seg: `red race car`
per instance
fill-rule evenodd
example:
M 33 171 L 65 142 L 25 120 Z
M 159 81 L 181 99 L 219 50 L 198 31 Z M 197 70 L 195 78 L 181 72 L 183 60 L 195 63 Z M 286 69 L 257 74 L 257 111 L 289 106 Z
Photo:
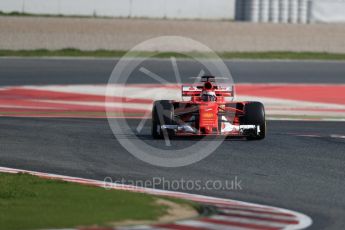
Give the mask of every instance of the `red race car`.
M 195 136 L 218 135 L 223 135 L 229 137 L 244 137 L 248 140 L 260 140 L 265 138 L 266 130 L 265 111 L 262 103 L 254 101 L 233 101 L 234 95 L 233 85 L 229 86 L 218 82 L 214 76 L 202 76 L 200 82 L 196 84 L 182 86 L 182 98 L 189 97 L 188 101 L 179 101 L 163 100 L 155 101 L 152 110 L 152 128 L 151 130 L 153 138 L 157 139 L 164 138 L 171 138 L 175 136 Z

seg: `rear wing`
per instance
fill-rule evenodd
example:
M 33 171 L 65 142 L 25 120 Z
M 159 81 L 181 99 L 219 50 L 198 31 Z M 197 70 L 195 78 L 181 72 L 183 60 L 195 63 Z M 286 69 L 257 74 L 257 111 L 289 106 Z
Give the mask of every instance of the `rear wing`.
M 200 96 L 201 93 L 203 88 L 203 85 L 182 85 L 182 90 L 181 88 L 182 93 L 182 97 L 195 96 Z M 225 97 L 234 97 L 234 87 L 233 85 L 229 86 L 213 85 L 216 96 Z
M 229 97 L 234 97 L 234 87 L 232 84 L 231 86 L 221 87 L 222 86 L 217 86 L 217 89 L 215 90 L 216 96 Z
M 202 90 L 202 85 L 198 86 L 188 85 L 182 85 L 182 97 L 195 96 L 199 96 L 201 94 Z

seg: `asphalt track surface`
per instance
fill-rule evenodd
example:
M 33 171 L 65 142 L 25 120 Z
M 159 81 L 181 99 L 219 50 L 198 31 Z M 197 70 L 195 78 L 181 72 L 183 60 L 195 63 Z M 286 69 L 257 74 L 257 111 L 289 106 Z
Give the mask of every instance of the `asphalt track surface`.
M 183 191 L 276 206 L 301 212 L 313 218 L 312 229 L 344 229 L 345 223 L 345 185 L 344 181 L 345 171 L 345 139 L 331 137 L 335 134 L 345 135 L 345 122 L 268 121 L 268 137 L 262 141 L 226 140 L 213 154 L 201 161 L 188 166 L 176 168 L 165 168 L 153 166 L 136 159 L 121 146 L 110 129 L 106 119 L 30 118 L 19 118 L 1 117 L 0 122 L 0 162 L 1 166 L 18 168 L 102 180 L 108 176 L 116 180 L 151 180 L 158 177 L 167 180 L 200 180 L 204 182 L 211 180 L 232 180 L 236 177 L 240 180 L 242 189 L 233 190 L 211 189 L 193 189 L 189 191 Z M 0 85 L 82 84 L 106 83 L 115 62 L 108 60 L 0 59 Z M 231 69 L 236 82 L 325 83 L 344 83 L 345 64 L 340 62 L 275 62 L 230 61 Z M 149 123 L 147 123 L 139 137 L 154 146 L 162 145 L 161 141 L 152 140 L 149 134 Z M 152 61 L 147 64 L 159 71 L 165 72 L 164 67 L 168 64 L 163 61 Z M 183 146 L 193 144 L 194 140 L 173 140 L 173 146 Z M 197 73 L 186 61 L 183 66 L 190 75 Z M 132 128 L 136 127 L 138 120 L 128 121 Z
M 70 58 L 57 59 L 52 58 L 46 59 L 42 59 L 0 58 L 0 85 L 4 86 L 13 85 L 31 85 L 54 84 L 102 84 L 107 83 L 110 75 L 117 62 L 117 59 L 68 59 Z M 231 72 L 235 83 L 312 83 L 316 84 L 329 83 L 345 83 L 345 63 L 336 61 L 252 61 L 225 61 Z M 147 60 L 143 66 L 169 81 L 174 82 L 173 70 L 170 60 Z M 201 67 L 191 61 L 182 60 L 178 60 L 177 64 L 184 82 L 192 81 L 189 77 L 198 75 Z M 158 83 L 149 78 L 142 79 L 142 72 L 135 71 L 130 78 L 130 83 Z

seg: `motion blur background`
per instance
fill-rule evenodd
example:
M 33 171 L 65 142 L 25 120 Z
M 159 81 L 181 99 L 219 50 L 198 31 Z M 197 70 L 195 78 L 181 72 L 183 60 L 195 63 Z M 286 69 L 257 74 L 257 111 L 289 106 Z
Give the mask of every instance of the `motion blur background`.
M 345 0 L 339 0 L 174 0 L 82 0 L 0 0 L 0 10 L 4 16 L 0 16 L 0 49 L 18 50 L 74 48 L 84 50 L 95 50 L 99 49 L 114 50 L 129 50 L 138 43 L 157 36 L 168 35 L 175 35 L 187 37 L 197 40 L 205 44 L 217 52 L 251 52 L 280 51 L 345 53 Z M 176 51 L 176 44 L 172 44 L 170 48 L 165 46 L 165 50 Z M 75 17 L 39 17 L 37 16 L 77 16 Z
M 313 221 L 312 229 L 344 229 L 345 221 L 344 145 L 345 141 L 345 0 L 0 0 L 0 125 L 1 129 L 0 166 L 16 168 L 102 180 L 106 177 L 134 180 L 148 180 L 159 175 L 169 180 L 187 177 L 192 180 L 227 180 L 234 175 L 244 181 L 244 189 L 240 191 L 187 191 L 193 193 L 276 206 L 301 212 L 311 217 Z M 122 146 L 109 127 L 105 110 L 106 85 L 114 67 L 124 53 L 143 41 L 165 35 L 172 35 L 191 38 L 204 44 L 219 54 L 232 73 L 236 86 L 237 99 L 246 101 L 256 100 L 265 103 L 268 132 L 267 138 L 261 142 L 226 141 L 208 158 L 187 167 L 173 168 L 162 168 L 147 164 L 135 158 Z M 116 118 L 124 122 L 133 114 L 142 118 L 151 113 L 153 100 L 180 95 L 180 87 L 159 88 L 156 81 L 139 71 L 133 71 L 130 84 L 118 86 L 131 90 L 129 94 L 118 98 L 129 103 L 112 103 L 113 111 L 128 110 L 125 118 Z M 172 67 L 177 66 L 183 83 L 187 83 L 200 73 L 200 66 L 190 59 L 174 59 L 169 52 L 165 58 L 146 59 L 141 65 L 172 84 L 177 74 Z M 130 141 L 141 138 L 151 145 L 158 148 L 165 143 L 151 139 L 151 128 L 148 120 L 137 135 L 123 136 Z M 182 45 L 173 40 L 164 47 L 147 47 L 147 51 L 167 51 L 178 52 Z M 195 142 L 176 139 L 171 148 L 181 149 Z M 132 119 L 129 123 L 131 129 L 136 130 L 142 119 Z M 225 54 L 240 54 L 241 61 Z
M 151 18 L 208 19 L 218 19 L 248 21 L 256 22 L 293 23 L 334 22 L 345 22 L 345 0 L 212 0 L 177 0 L 173 1 L 169 0 L 72 0 L 2 0 L 0 3 L 0 10 L 6 13 L 16 12 L 20 13 L 54 15 L 100 16 L 134 18 L 138 17 Z

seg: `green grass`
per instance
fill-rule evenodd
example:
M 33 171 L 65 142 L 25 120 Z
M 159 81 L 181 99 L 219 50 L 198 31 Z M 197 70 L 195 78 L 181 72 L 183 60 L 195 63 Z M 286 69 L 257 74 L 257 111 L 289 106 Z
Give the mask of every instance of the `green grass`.
M 51 14 L 38 14 L 24 13 L 16 11 L 10 12 L 7 13 L 7 12 L 0 11 L 0 16 L 12 16 L 19 17 L 17 16 L 24 17 L 56 17 L 73 18 L 113 18 L 111 17 L 103 16 L 91 15 L 93 16 L 71 15 Z
M 345 54 L 330 53 L 316 52 L 221 52 L 217 53 L 221 58 L 226 59 L 276 59 L 299 60 L 345 60 Z M 8 57 L 12 56 L 21 57 L 121 57 L 126 54 L 127 51 L 115 50 L 104 50 L 84 51 L 76 49 L 70 48 L 65 49 L 55 50 L 40 49 L 34 50 L 0 50 L 0 56 L 4 56 Z M 130 56 L 135 57 L 145 57 L 149 56 L 157 58 L 169 58 L 173 56 L 177 58 L 191 58 L 191 56 L 202 58 L 211 58 L 214 56 L 212 54 L 208 53 L 188 52 L 190 53 L 183 54 L 172 52 L 135 52 L 130 54 Z
M 115 19 L 113 18 L 120 19 L 128 19 L 128 17 L 122 16 L 110 16 L 98 15 L 95 11 L 93 15 L 71 15 L 55 14 L 51 14 L 31 13 L 25 13 L 17 11 L 7 12 L 0 11 L 0 16 L 17 17 L 42 17 L 61 18 L 80 18 L 85 19 L 83 18 L 102 19 Z M 133 19 L 136 19 L 156 20 L 156 19 L 142 16 L 144 17 L 136 17 Z M 231 22 L 234 20 L 230 19 L 218 19 L 218 21 L 226 21 Z M 190 19 L 192 20 L 196 20 L 200 21 L 204 19 Z M 185 20 L 189 20 L 187 19 L 182 19 Z
M 320 52 L 226 52 L 218 54 L 220 57 L 226 59 L 234 59 L 238 58 L 239 59 L 277 59 L 298 60 L 345 60 L 345 54 L 332 53 Z
M 55 180 L 48 180 L 26 174 L 8 174 L 0 173 L 0 229 L 13 230 L 22 229 L 63 228 L 79 226 L 87 226 L 94 225 L 107 226 L 112 222 L 127 220 L 155 220 L 160 216 L 165 214 L 167 207 L 157 205 L 155 202 L 156 197 L 144 194 L 113 190 L 106 190 L 102 188 L 87 186 Z
M 40 49 L 34 50 L 0 50 L 0 56 L 9 56 L 30 57 L 38 57 L 42 56 L 53 57 L 120 57 L 122 56 L 127 52 L 123 51 L 109 51 L 105 50 L 87 51 L 82 51 L 77 49 L 67 48 L 69 49 L 53 50 Z

